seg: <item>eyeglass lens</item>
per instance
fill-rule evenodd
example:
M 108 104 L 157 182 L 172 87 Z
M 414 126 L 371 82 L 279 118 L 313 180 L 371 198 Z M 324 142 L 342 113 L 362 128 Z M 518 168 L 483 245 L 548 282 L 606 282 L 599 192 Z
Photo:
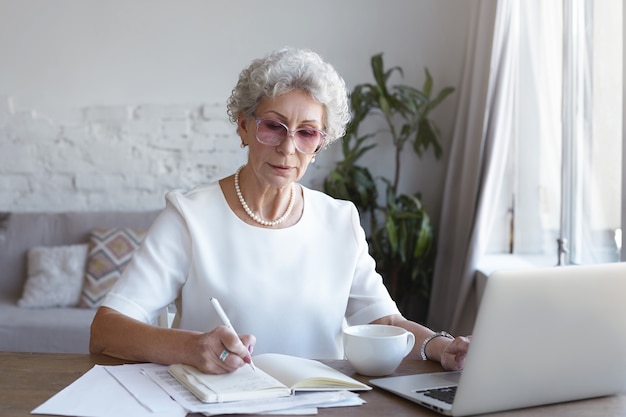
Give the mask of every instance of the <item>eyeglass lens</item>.
M 266 145 L 275 146 L 279 145 L 291 133 L 293 133 L 295 146 L 298 151 L 307 154 L 313 154 L 319 152 L 323 145 L 326 136 L 324 132 L 313 128 L 301 128 L 291 132 L 288 130 L 287 126 L 275 119 L 256 119 L 257 125 L 257 140 L 261 143 Z

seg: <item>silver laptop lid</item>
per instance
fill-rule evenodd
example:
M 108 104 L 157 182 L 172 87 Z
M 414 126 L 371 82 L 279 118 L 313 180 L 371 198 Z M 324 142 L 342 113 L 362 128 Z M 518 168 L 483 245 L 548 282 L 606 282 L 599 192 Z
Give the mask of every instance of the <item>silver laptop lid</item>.
M 606 395 L 626 391 L 626 262 L 600 265 L 570 266 L 495 272 L 489 278 L 473 331 L 472 342 L 453 407 L 453 415 L 466 415 L 512 409 Z

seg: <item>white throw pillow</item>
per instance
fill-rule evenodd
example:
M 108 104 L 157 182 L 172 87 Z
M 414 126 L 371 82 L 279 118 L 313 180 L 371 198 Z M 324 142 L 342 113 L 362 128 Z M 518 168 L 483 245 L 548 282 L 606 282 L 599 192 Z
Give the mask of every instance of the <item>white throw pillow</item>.
M 21 299 L 17 302 L 20 307 L 38 308 L 75 306 L 79 300 L 84 279 L 88 248 L 87 244 L 46 247 L 35 247 L 28 251 L 27 278 Z

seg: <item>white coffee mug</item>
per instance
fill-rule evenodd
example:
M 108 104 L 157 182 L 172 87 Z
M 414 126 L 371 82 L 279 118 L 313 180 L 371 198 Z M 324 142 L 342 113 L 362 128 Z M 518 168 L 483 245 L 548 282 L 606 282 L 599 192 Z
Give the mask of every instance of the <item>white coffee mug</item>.
M 372 324 L 347 327 L 344 331 L 343 337 L 345 357 L 358 373 L 367 376 L 381 376 L 388 375 L 394 372 L 402 361 L 414 347 L 415 341 L 414 334 L 396 326 Z

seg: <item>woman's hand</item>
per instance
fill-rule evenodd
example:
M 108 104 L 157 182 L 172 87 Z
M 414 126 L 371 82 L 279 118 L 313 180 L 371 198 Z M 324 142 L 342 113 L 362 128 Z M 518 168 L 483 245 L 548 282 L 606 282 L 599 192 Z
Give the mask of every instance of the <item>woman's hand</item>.
M 472 336 L 461 336 L 454 339 L 454 340 L 446 345 L 441 354 L 440 364 L 447 370 L 456 371 L 463 369 L 465 360 Z
M 142 322 L 124 315 L 111 308 L 100 307 L 96 313 L 91 326 L 90 353 L 102 354 L 132 361 L 172 364 L 182 363 L 194 366 L 203 372 L 216 374 L 231 372 L 251 361 L 252 350 L 257 338 L 251 335 L 237 335 L 223 325 L 208 333 L 203 333 L 186 330 L 160 327 Z
M 189 364 L 194 366 L 204 373 L 219 374 L 232 372 L 239 368 L 251 362 L 251 356 L 256 339 L 253 335 L 237 335 L 228 328 L 224 326 L 220 326 L 208 333 L 199 334 L 195 342 L 197 345 L 190 347 L 191 358 Z
M 427 357 L 433 361 L 437 361 L 447 370 L 451 370 L 455 371 L 463 369 L 465 360 L 472 336 L 466 336 L 464 337 L 457 337 L 453 340 L 443 337 L 437 337 L 429 341 L 427 345 Z M 425 340 L 430 335 L 432 335 L 432 330 L 418 323 L 408 320 L 399 314 L 394 314 L 372 321 L 373 324 L 386 324 L 401 327 L 415 334 L 416 342 L 413 350 L 413 354 L 419 357 L 421 344 L 416 341 Z

